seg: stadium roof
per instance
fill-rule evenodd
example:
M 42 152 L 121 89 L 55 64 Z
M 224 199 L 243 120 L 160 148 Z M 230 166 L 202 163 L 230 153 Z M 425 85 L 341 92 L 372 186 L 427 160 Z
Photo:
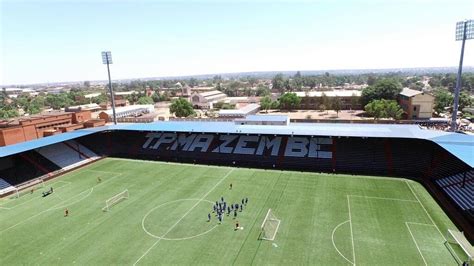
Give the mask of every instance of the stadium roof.
M 102 131 L 115 130 L 148 131 L 186 132 L 207 133 L 224 133 L 286 135 L 325 136 L 340 137 L 369 137 L 392 138 L 411 138 L 431 140 L 447 150 L 470 166 L 474 168 L 474 136 L 448 132 L 422 129 L 416 125 L 365 124 L 329 123 L 291 123 L 287 126 L 271 125 L 241 125 L 230 122 L 210 122 L 188 121 L 169 121 L 165 122 L 121 124 L 91 129 L 87 129 L 79 130 L 3 147 L 0 147 L 0 157 L 6 156 L 52 144 L 73 139 Z
M 19 143 L 5 146 L 0 148 L 0 157 L 4 157 L 15 154 L 42 147 L 57 143 L 63 142 L 102 131 L 105 129 L 101 127 L 99 128 L 94 128 L 78 130 L 56 135 L 41 138 L 29 141 Z

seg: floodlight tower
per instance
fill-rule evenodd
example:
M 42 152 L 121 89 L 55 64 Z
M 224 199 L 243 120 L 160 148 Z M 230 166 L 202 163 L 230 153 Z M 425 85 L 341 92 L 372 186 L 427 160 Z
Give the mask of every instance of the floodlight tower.
M 452 116 L 451 127 L 451 131 L 456 131 L 457 127 L 457 123 L 456 123 L 459 104 L 459 97 L 461 86 L 462 81 L 461 77 L 462 73 L 462 69 L 464 53 L 465 41 L 470 39 L 474 39 L 474 20 L 465 20 L 456 23 L 456 41 L 462 41 L 461 53 L 458 71 L 454 99 L 454 103 Z
M 113 120 L 114 124 L 117 124 L 115 108 L 115 104 L 114 97 L 111 80 L 109 64 L 112 64 L 112 59 L 111 52 L 109 51 L 103 51 L 102 54 L 102 62 L 107 65 L 108 76 L 109 84 L 109 88 L 111 99 L 112 108 L 113 116 Z

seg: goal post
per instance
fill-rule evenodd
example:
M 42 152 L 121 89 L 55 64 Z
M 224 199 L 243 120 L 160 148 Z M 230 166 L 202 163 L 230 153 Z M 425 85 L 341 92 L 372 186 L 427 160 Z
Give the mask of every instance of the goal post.
M 446 236 L 447 240 L 445 244 L 448 249 L 456 259 L 460 265 L 465 265 L 474 266 L 474 248 L 466 238 L 463 233 L 455 230 L 448 229 Z
M 278 233 L 279 226 L 281 221 L 274 215 L 271 209 L 269 209 L 262 223 L 261 228 L 261 232 L 260 237 L 262 240 L 266 240 L 273 241 L 275 238 L 277 231 Z
M 28 181 L 19 185 L 14 187 L 14 192 L 12 197 L 10 198 L 18 198 L 24 195 L 29 194 L 30 194 L 32 190 L 35 191 L 39 189 L 40 188 L 44 188 L 45 186 L 43 179 L 44 178 L 36 178 L 36 179 Z
M 102 209 L 105 213 L 105 211 L 109 211 L 111 207 L 123 200 L 129 198 L 129 194 L 128 189 L 125 189 L 125 190 L 117 194 L 110 198 L 105 201 L 105 205 Z

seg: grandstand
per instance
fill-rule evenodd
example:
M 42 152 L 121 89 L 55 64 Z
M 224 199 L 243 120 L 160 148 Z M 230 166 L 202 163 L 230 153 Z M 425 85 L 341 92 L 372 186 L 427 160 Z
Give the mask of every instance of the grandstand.
M 213 165 L 247 168 L 282 170 L 293 170 L 319 173 L 381 176 L 412 179 L 422 184 L 470 241 L 474 241 L 473 216 L 474 175 L 472 151 L 474 147 L 474 137 L 457 133 L 424 130 L 415 125 L 329 124 L 291 123 L 287 125 L 243 125 L 230 122 L 194 122 L 170 121 L 145 124 L 122 124 L 92 129 L 81 130 L 0 148 L 0 185 L 5 184 L 16 187 L 29 180 L 46 177 L 47 179 L 78 168 L 104 157 Z M 115 196 L 116 191 L 104 199 Z M 128 188 L 120 187 L 120 192 Z M 285 220 L 280 214 L 279 219 Z

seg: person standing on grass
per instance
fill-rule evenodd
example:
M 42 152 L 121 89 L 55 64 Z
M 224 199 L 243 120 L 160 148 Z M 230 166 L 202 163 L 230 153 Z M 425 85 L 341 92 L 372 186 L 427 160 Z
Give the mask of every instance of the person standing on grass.
M 231 182 L 230 185 L 229 189 L 232 190 L 232 186 L 233 186 Z
M 247 205 L 248 201 L 248 197 L 246 197 L 245 200 L 245 205 Z
M 64 212 L 64 217 L 68 217 L 69 213 L 69 210 L 66 208 Z
M 239 221 L 236 221 L 236 224 L 235 231 L 239 229 Z
M 211 214 L 209 212 L 208 214 L 208 222 L 210 222 L 211 218 Z
M 237 216 L 237 209 L 235 209 L 234 212 L 234 220 Z
M 97 177 L 97 183 L 101 183 L 101 181 L 102 181 L 100 177 Z

